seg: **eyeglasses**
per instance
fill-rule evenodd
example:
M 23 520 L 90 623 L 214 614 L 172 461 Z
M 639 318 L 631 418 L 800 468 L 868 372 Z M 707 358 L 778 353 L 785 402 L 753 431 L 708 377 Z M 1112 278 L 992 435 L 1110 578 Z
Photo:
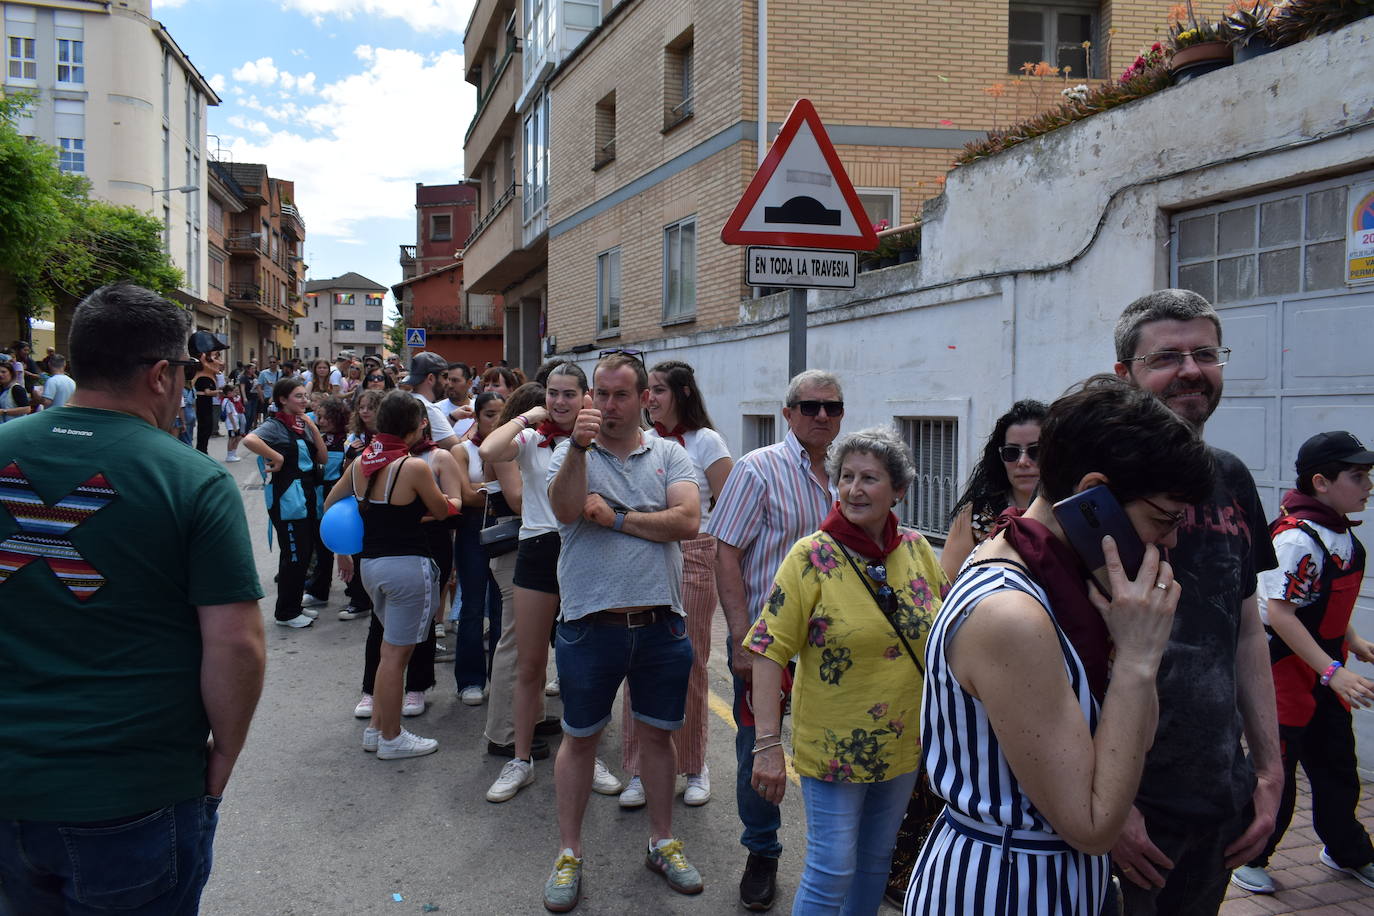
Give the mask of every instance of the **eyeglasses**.
M 803 400 L 795 405 L 800 411 L 803 416 L 812 417 L 818 416 L 823 407 L 827 417 L 834 418 L 843 417 L 845 406 L 842 400 L 829 401 Z
M 1149 499 L 1143 496 L 1139 499 L 1161 514 L 1169 519 L 1170 523 L 1165 533 L 1166 536 L 1178 528 L 1186 520 L 1186 514 L 1182 512 L 1172 512 L 1160 506 Z
M 1232 352 L 1230 348 L 1222 347 L 1204 347 L 1190 351 L 1168 350 L 1156 351 L 1145 355 L 1124 360 L 1124 362 L 1142 362 L 1148 370 L 1161 371 L 1181 368 L 1186 358 L 1191 357 L 1198 367 L 1220 367 L 1226 365 Z
M 372 381 L 384 382 L 385 380 L 382 375 L 368 375 L 365 380 L 367 382 L 374 382 Z
M 622 348 L 612 348 L 599 351 L 598 359 L 617 354 L 623 354 L 643 363 L 644 351 L 636 349 Z
M 998 451 L 1001 460 L 1006 463 L 1016 463 L 1024 455 L 1033 463 L 1038 462 L 1040 447 L 1038 443 L 1023 446 L 1012 444 L 1002 446 Z
M 889 613 L 893 613 L 896 608 L 896 596 L 894 591 L 888 583 L 885 565 L 869 563 L 865 567 L 866 574 L 880 585 L 875 594 Z

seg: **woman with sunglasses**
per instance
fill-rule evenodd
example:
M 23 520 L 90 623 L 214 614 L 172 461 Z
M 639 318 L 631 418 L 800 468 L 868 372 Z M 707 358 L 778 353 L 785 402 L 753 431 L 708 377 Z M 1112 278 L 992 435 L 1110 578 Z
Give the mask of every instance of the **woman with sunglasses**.
M 932 547 L 918 532 L 899 527 L 893 508 L 916 475 L 910 450 L 893 429 L 872 428 L 843 436 L 830 446 L 825 467 L 840 496 L 819 530 L 794 544 L 777 573 L 774 590 L 743 645 L 753 653 L 754 696 L 778 696 L 789 659 L 798 658 L 793 691 L 792 746 L 808 823 L 806 861 L 793 906 L 793 914 L 874 914 L 882 901 L 897 831 L 916 783 L 921 754 L 917 735 L 926 637 L 947 583 Z M 781 803 L 787 781 L 778 703 L 755 704 L 754 789 L 771 804 Z
M 1007 508 L 1025 509 L 1030 503 L 1039 482 L 1038 463 L 1040 428 L 1048 408 L 1039 401 L 1027 399 L 1016 402 L 1011 409 L 999 417 L 983 448 L 981 459 L 971 474 L 960 498 L 952 510 L 950 529 L 940 559 L 946 576 L 952 581 L 957 575 L 964 561 L 976 546 L 989 536 L 997 518 Z

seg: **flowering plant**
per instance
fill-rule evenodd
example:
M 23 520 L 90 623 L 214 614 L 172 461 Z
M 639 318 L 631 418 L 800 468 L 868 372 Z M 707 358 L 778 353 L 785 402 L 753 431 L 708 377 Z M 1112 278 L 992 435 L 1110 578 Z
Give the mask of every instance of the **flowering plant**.
M 1225 41 L 1225 35 L 1219 30 L 1217 25 L 1204 18 L 1199 20 L 1195 14 L 1191 0 L 1184 4 L 1176 6 L 1170 12 L 1169 41 L 1174 52 L 1202 43 L 1216 41 Z
M 1150 48 L 1142 52 L 1130 66 L 1119 76 L 1118 83 L 1126 84 L 1136 77 L 1148 71 L 1162 67 L 1165 62 L 1165 52 L 1160 42 L 1155 42 Z

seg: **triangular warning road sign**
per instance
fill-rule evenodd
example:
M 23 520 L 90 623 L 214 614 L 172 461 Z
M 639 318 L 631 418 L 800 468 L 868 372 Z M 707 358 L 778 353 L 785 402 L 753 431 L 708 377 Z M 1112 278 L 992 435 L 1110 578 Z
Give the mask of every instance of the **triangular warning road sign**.
M 724 244 L 776 246 L 870 251 L 878 246 L 876 234 L 810 100 L 798 99 L 754 177 L 720 233 Z

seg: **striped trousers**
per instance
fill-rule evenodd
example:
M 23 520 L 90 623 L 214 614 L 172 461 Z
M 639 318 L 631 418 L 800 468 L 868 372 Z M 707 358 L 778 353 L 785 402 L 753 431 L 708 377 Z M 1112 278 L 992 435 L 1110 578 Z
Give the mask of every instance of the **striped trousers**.
M 706 671 L 711 647 L 711 632 L 717 601 L 714 572 L 716 541 L 711 535 L 702 534 L 693 539 L 681 542 L 683 557 L 683 579 L 681 593 L 687 620 L 687 634 L 695 655 L 689 680 L 684 726 L 673 733 L 678 772 L 689 775 L 700 773 L 705 766 L 708 730 L 707 685 Z M 622 763 L 627 776 L 639 775 L 639 745 L 629 699 L 629 688 L 626 684 L 622 707 Z

